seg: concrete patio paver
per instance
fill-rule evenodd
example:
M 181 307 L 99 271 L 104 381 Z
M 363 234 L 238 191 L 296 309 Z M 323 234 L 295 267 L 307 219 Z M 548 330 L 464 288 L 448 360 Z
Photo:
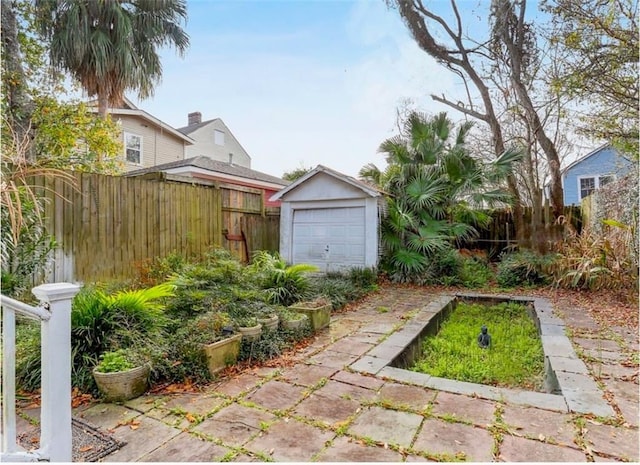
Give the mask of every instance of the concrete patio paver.
M 505 406 L 502 415 L 503 422 L 515 433 L 519 435 L 535 438 L 542 436 L 547 440 L 575 447 L 574 439 L 578 433 L 573 423 L 573 417 L 568 414 L 518 406 Z
M 328 347 L 328 349 L 336 352 L 340 352 L 352 355 L 356 355 L 359 356 L 364 354 L 376 346 L 372 343 L 363 342 L 353 339 L 349 337 L 345 337 L 335 342 Z
M 258 384 L 263 381 L 262 379 L 250 373 L 243 373 L 236 376 L 223 380 L 215 385 L 214 390 L 217 394 L 224 395 L 230 397 L 236 397 L 244 392 L 249 392 L 256 389 Z
M 110 430 L 116 428 L 119 424 L 123 424 L 140 416 L 141 412 L 136 411 L 117 404 L 97 404 L 84 410 L 77 415 L 93 424 L 95 424 L 106 430 Z
M 332 445 L 320 453 L 315 460 L 319 462 L 398 462 L 402 461 L 402 455 L 392 450 L 379 446 L 369 446 L 355 440 L 345 437 L 338 437 L 332 444 Z
M 246 397 L 246 399 L 268 409 L 286 410 L 292 407 L 301 400 L 305 391 L 305 387 L 297 386 L 276 380 L 270 380 L 263 385 L 256 391 Z
M 459 454 L 464 454 L 465 461 L 480 462 L 488 462 L 492 460 L 493 456 L 494 439 L 488 431 L 474 426 L 458 423 L 451 423 L 436 419 L 426 419 L 424 424 L 412 447 L 413 451 L 420 451 L 432 454 L 445 454 L 450 461 Z
M 218 412 L 193 428 L 193 430 L 222 441 L 227 445 L 237 447 L 241 446 L 262 430 L 263 426 L 273 422 L 277 419 L 273 414 L 256 409 L 233 403 Z
M 180 434 L 180 430 L 167 425 L 161 421 L 148 417 L 142 416 L 132 420 L 132 423 L 119 426 L 114 431 L 114 437 L 119 441 L 125 442 L 128 446 L 119 449 L 105 458 L 104 461 L 109 462 L 127 462 L 140 461 L 144 456 L 153 451 L 174 437 Z
M 336 397 L 346 399 L 352 399 L 361 402 L 374 401 L 378 399 L 378 395 L 376 391 L 351 384 L 333 380 L 330 380 L 316 391 L 316 393 L 332 397 Z
M 355 420 L 349 428 L 349 433 L 361 437 L 388 444 L 395 444 L 407 448 L 411 445 L 413 439 L 423 419 L 422 415 L 386 409 L 374 406 L 363 411 Z
M 216 444 L 210 441 L 206 441 L 186 432 L 182 432 L 169 440 L 153 451 L 141 457 L 139 461 L 144 462 L 218 462 L 228 454 L 233 452 L 232 450 Z
M 380 390 L 378 396 L 379 401 L 390 403 L 395 408 L 408 408 L 420 412 L 425 410 L 429 407 L 436 396 L 437 392 L 427 389 L 419 387 L 406 385 L 395 383 L 386 383 Z
M 344 369 L 359 358 L 359 355 L 354 355 L 346 353 L 329 350 L 327 350 L 314 356 L 307 361 L 311 364 L 338 369 Z
M 328 426 L 334 425 L 343 422 L 356 413 L 360 407 L 359 402 L 354 400 L 341 398 L 334 395 L 324 395 L 320 393 L 314 393 L 298 404 L 292 414 L 296 416 L 306 417 L 311 421 L 322 421 Z
M 624 458 L 634 462 L 638 462 L 640 457 L 640 446 L 638 430 L 636 429 L 616 427 L 591 423 L 587 423 L 586 430 L 584 437 L 593 451 L 619 458 Z
M 494 402 L 461 395 L 444 392 L 438 392 L 434 400 L 431 413 L 437 416 L 450 416 L 459 421 L 469 421 L 477 425 L 485 426 L 494 422 L 496 406 Z
M 619 409 L 623 417 L 625 422 L 630 425 L 637 428 L 640 422 L 640 406 L 637 399 L 633 400 L 629 400 L 617 398 L 616 397 L 614 401 Z
M 510 462 L 586 462 L 587 458 L 584 452 L 574 449 L 523 438 L 505 435 L 500 446 L 500 453 L 499 457 L 501 461 Z
M 371 376 L 366 376 L 348 371 L 340 370 L 331 376 L 332 380 L 376 391 L 382 387 L 385 383 L 385 381 Z
M 314 386 L 319 383 L 322 379 L 328 379 L 338 371 L 336 368 L 304 364 L 297 364 L 297 365 L 284 371 L 281 375 L 280 378 L 293 384 L 308 387 Z
M 283 461 L 308 462 L 325 447 L 326 443 L 334 438 L 334 433 L 324 431 L 293 419 L 283 419 L 272 425 L 263 433 L 246 444 L 245 448 L 255 453 L 259 453 L 276 461 Z

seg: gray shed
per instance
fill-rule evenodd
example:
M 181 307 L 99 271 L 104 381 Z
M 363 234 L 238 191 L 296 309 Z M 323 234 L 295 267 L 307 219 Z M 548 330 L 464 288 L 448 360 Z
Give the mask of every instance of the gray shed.
M 317 167 L 271 197 L 272 201 L 281 200 L 280 235 L 280 254 L 290 264 L 306 263 L 318 266 L 321 271 L 340 271 L 356 267 L 377 267 L 379 252 L 379 231 L 380 217 L 384 200 L 380 191 L 374 187 L 319 164 Z

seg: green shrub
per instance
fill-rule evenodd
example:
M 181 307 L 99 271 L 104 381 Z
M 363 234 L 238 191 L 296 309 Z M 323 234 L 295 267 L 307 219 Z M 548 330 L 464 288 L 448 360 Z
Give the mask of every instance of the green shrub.
M 243 361 L 250 361 L 263 362 L 281 355 L 286 350 L 294 347 L 294 343 L 311 335 L 312 330 L 309 324 L 301 328 L 290 330 L 281 328 L 271 331 L 264 328 L 259 338 L 253 341 L 242 339 L 238 360 Z
M 312 285 L 312 293 L 314 297 L 326 297 L 332 304 L 332 309 L 337 310 L 343 307 L 350 302 L 357 300 L 367 293 L 356 286 L 342 273 L 333 273 L 314 278 Z
M 276 253 L 273 254 L 267 251 L 258 251 L 253 257 L 251 268 L 256 274 L 261 283 L 262 288 L 266 290 L 267 298 L 268 301 L 275 304 L 288 306 L 298 301 L 303 300 L 309 296 L 310 283 L 307 273 L 318 271 L 317 267 L 307 264 L 303 264 L 287 265 L 285 261 Z
M 136 276 L 134 279 L 135 286 L 139 288 L 150 287 L 167 281 L 172 275 L 181 271 L 187 262 L 184 257 L 175 252 L 161 258 L 157 257 L 153 259 L 147 259 L 133 264 L 136 269 Z
M 550 276 L 547 271 L 554 259 L 553 255 L 542 256 L 526 249 L 518 252 L 506 254 L 501 256 L 501 260 L 497 266 L 496 280 L 500 286 L 508 288 L 519 286 L 536 286 L 548 284 L 550 280 Z
M 351 268 L 348 272 L 348 277 L 352 284 L 360 288 L 365 289 L 373 289 L 377 288 L 377 283 L 378 277 L 376 268 L 362 268 L 357 267 Z
M 194 318 L 183 320 L 178 320 L 172 329 L 168 331 L 164 338 L 157 340 L 147 348 L 149 356 L 152 362 L 152 379 L 173 382 L 183 382 L 188 379 L 197 383 L 206 382 L 211 379 L 203 346 L 221 340 L 229 335 L 227 330 L 233 323 L 228 313 L 214 311 L 201 314 Z
M 143 347 L 158 338 L 159 332 L 169 321 L 164 314 L 162 300 L 172 295 L 173 285 L 163 284 L 148 289 L 121 291 L 114 294 L 107 294 L 97 288 L 85 287 L 76 295 L 72 303 L 71 322 L 71 347 L 73 363 L 72 372 L 72 385 L 86 392 L 95 391 L 95 386 L 91 373 L 101 354 L 111 350 L 136 346 Z M 26 337 L 16 364 L 16 374 L 20 387 L 29 390 L 40 386 L 40 367 L 41 360 L 39 350 L 39 336 L 32 335 L 29 330 L 25 330 L 30 336 Z
M 31 392 L 40 388 L 41 374 L 41 331 L 39 323 L 30 319 L 16 318 L 16 385 L 25 390 Z
M 446 279 L 451 284 L 460 284 L 460 277 L 463 264 L 463 258 L 457 250 L 453 249 L 446 249 L 435 253 L 430 259 L 428 267 L 428 274 L 435 283 L 444 284 Z
M 126 371 L 134 368 L 137 366 L 128 354 L 128 352 L 123 349 L 119 349 L 119 350 L 107 352 L 101 355 L 99 363 L 96 365 L 95 370 L 101 373 L 110 373 Z
M 469 288 L 481 288 L 487 286 L 494 278 L 494 274 L 488 263 L 483 260 L 473 257 L 463 259 L 460 274 L 460 281 L 463 286 Z

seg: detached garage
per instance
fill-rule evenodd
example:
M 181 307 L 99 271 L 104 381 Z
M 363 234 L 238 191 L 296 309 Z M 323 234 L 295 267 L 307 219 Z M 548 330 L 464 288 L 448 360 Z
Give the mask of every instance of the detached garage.
M 292 264 L 305 263 L 316 265 L 321 271 L 339 271 L 356 267 L 372 267 L 377 266 L 379 247 L 379 220 L 383 198 L 378 190 L 356 179 L 318 164 L 317 167 L 271 197 L 272 201 L 281 200 L 280 233 L 280 254 L 287 262 Z

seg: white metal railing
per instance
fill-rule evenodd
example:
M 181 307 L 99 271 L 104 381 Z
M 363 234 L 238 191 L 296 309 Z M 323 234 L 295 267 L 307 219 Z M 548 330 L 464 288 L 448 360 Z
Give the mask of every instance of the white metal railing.
M 71 301 L 79 290 L 79 286 L 67 283 L 42 284 L 31 290 L 40 302 L 40 306 L 34 307 L 0 294 L 0 303 L 2 307 L 2 446 L 0 458 L 2 462 L 22 462 L 39 461 L 72 462 L 71 408 Z M 15 392 L 15 368 L 16 346 L 15 318 L 16 314 L 39 320 L 41 324 L 41 424 L 40 447 L 34 451 L 26 451 L 18 445 L 16 431 Z

